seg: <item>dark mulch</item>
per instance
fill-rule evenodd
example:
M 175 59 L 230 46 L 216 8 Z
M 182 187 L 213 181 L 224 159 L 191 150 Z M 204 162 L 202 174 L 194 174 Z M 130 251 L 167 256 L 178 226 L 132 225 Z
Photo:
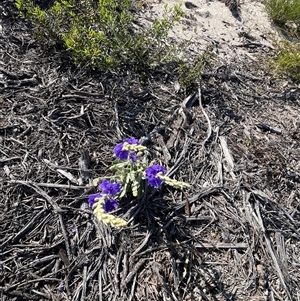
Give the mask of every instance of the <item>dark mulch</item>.
M 188 92 L 174 90 L 175 77 L 162 69 L 150 72 L 145 83 L 140 83 L 139 76 L 130 70 L 117 73 L 95 74 L 73 66 L 68 60 L 68 56 L 60 51 L 46 51 L 33 39 L 29 25 L 17 17 L 10 0 L 1 3 L 0 62 L 0 174 L 1 179 L 0 226 L 0 300 L 255 300 L 300 300 L 300 264 L 300 191 L 300 88 L 271 77 L 256 63 L 246 58 L 214 69 L 203 76 L 200 87 Z M 93 178 L 106 175 L 113 158 L 112 152 L 114 145 L 130 135 L 140 139 L 149 149 L 148 159 L 160 162 L 168 168 L 172 177 L 192 184 L 192 189 L 183 192 L 165 187 L 158 191 L 149 190 L 146 198 L 139 202 L 134 199 L 125 201 L 116 214 L 130 221 L 125 229 L 112 229 L 96 220 L 87 204 L 87 196 L 94 191 L 91 184 Z

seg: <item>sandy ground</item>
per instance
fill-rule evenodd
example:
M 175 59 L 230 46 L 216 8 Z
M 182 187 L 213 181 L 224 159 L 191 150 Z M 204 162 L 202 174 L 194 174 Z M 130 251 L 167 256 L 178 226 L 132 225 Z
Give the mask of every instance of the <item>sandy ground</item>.
M 249 49 L 251 46 L 272 47 L 272 40 L 278 37 L 278 34 L 272 25 L 265 10 L 265 8 L 261 1 L 245 0 L 239 6 L 238 11 L 232 11 L 222 1 L 208 1 L 202 0 L 190 2 L 184 2 L 176 0 L 165 0 L 148 4 L 145 12 L 145 16 L 150 17 L 162 17 L 164 10 L 164 6 L 172 7 L 180 4 L 186 15 L 172 31 L 170 35 L 180 42 L 190 40 L 191 44 L 188 50 L 195 54 L 204 49 L 209 42 L 214 45 L 214 49 L 220 60 L 229 61 L 236 57 L 245 55 L 254 59 L 250 53 Z M 242 47 L 245 43 L 250 43 L 248 48 Z

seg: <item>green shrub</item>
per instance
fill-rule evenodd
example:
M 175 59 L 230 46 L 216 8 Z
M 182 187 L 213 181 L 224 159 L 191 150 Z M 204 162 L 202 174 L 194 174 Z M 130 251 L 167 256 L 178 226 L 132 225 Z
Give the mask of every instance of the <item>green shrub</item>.
M 277 63 L 280 69 L 287 73 L 291 78 L 297 82 L 300 82 L 300 46 L 299 42 L 298 44 L 287 42 L 283 42 L 281 45 L 281 49 L 277 58 Z
M 285 39 L 278 43 L 276 42 L 279 53 L 276 57 L 275 62 L 277 66 L 276 71 L 282 71 L 288 75 L 289 77 L 298 82 L 300 81 L 300 47 L 299 43 L 300 39 L 300 0 L 265 0 L 266 9 L 272 21 L 279 26 L 281 32 L 285 38 Z
M 294 23 L 297 27 L 299 31 L 300 29 L 300 0 L 265 0 L 265 5 L 268 13 L 270 17 L 273 22 L 280 26 L 284 26 L 288 24 L 289 23 Z
M 47 10 L 43 10 L 31 0 L 16 0 L 16 5 L 19 10 L 21 15 L 29 20 L 33 24 L 37 38 L 44 43 L 49 44 L 61 44 L 70 52 L 76 64 L 83 64 L 89 68 L 102 70 L 127 64 L 142 66 L 153 65 L 168 61 L 174 58 L 174 54 L 175 48 L 168 47 L 166 43 L 169 29 L 176 23 L 183 14 L 179 5 L 171 9 L 166 6 L 165 10 L 164 18 L 154 21 L 151 27 L 144 30 L 135 30 L 133 26 L 133 16 L 131 8 L 132 0 L 59 0 L 55 1 L 54 5 Z
M 210 67 L 214 58 L 214 55 L 212 51 L 213 46 L 210 43 L 206 48 L 204 52 L 197 57 L 194 61 L 190 63 L 186 62 L 182 62 L 180 63 L 178 68 L 177 68 L 179 75 L 179 83 L 185 87 L 188 88 L 192 88 L 193 86 L 194 85 L 198 83 L 202 75 L 204 70 Z

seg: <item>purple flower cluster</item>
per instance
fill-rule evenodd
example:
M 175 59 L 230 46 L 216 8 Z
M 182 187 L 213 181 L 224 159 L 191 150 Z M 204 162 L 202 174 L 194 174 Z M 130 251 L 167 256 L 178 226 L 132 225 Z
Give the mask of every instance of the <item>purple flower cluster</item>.
M 97 201 L 97 199 L 101 199 L 103 203 L 103 210 L 108 213 L 116 209 L 118 205 L 118 202 L 115 197 L 121 192 L 121 185 L 117 181 L 112 182 L 104 178 L 98 186 L 99 192 L 93 194 L 88 197 L 88 202 L 90 207 L 93 208 Z M 139 164 L 135 161 L 137 161 L 138 157 L 135 151 L 123 149 L 124 144 L 127 143 L 131 145 L 139 145 L 139 141 L 132 137 L 125 139 L 120 143 L 116 145 L 114 149 L 114 153 L 119 160 L 130 160 L 134 163 Z M 156 164 L 148 167 L 145 171 L 145 175 L 149 185 L 153 187 L 157 188 L 161 186 L 163 182 L 162 176 L 164 176 L 166 172 L 165 168 L 161 165 Z M 143 165 L 141 165 L 143 172 Z
M 130 159 L 132 162 L 136 162 L 138 157 L 136 153 L 132 151 L 123 150 L 124 143 L 126 143 L 134 145 L 139 145 L 139 141 L 136 139 L 132 137 L 131 138 L 127 138 L 123 140 L 124 141 L 120 143 L 115 146 L 114 151 L 115 154 L 118 159 L 122 160 L 126 160 Z
M 98 198 L 105 198 L 104 201 L 103 208 L 106 213 L 110 212 L 116 209 L 118 205 L 118 201 L 112 198 L 119 193 L 120 193 L 121 189 L 121 188 L 120 184 L 116 182 L 112 183 L 106 179 L 105 179 L 98 185 L 98 189 L 102 191 L 102 193 L 96 193 L 89 196 L 88 201 L 89 205 L 92 209 L 96 202 L 97 197 Z
M 160 175 L 165 175 L 166 171 L 164 167 L 160 165 L 153 165 L 149 167 L 148 167 L 145 172 L 146 172 L 146 176 L 148 180 L 149 185 L 154 186 L 152 187 L 158 188 L 163 182 L 163 181 L 160 177 Z

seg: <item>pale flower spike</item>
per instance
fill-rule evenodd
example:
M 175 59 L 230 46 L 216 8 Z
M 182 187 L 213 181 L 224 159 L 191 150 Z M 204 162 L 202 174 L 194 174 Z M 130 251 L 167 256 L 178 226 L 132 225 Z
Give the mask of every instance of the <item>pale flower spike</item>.
M 104 202 L 105 202 L 104 198 L 100 198 L 102 199 L 96 199 L 97 201 L 94 211 L 95 216 L 101 221 L 108 225 L 112 226 L 113 227 L 123 227 L 127 225 L 127 223 L 126 221 L 111 214 L 106 213 L 104 209 L 103 210 Z
M 140 145 L 130 144 L 126 142 L 123 145 L 123 146 L 122 150 L 129 151 L 140 152 L 144 152 L 147 148 L 144 146 Z
M 190 184 L 183 182 L 172 179 L 166 176 L 163 176 L 159 175 L 159 176 L 163 181 L 165 183 L 173 187 L 178 188 L 190 188 L 191 186 Z

